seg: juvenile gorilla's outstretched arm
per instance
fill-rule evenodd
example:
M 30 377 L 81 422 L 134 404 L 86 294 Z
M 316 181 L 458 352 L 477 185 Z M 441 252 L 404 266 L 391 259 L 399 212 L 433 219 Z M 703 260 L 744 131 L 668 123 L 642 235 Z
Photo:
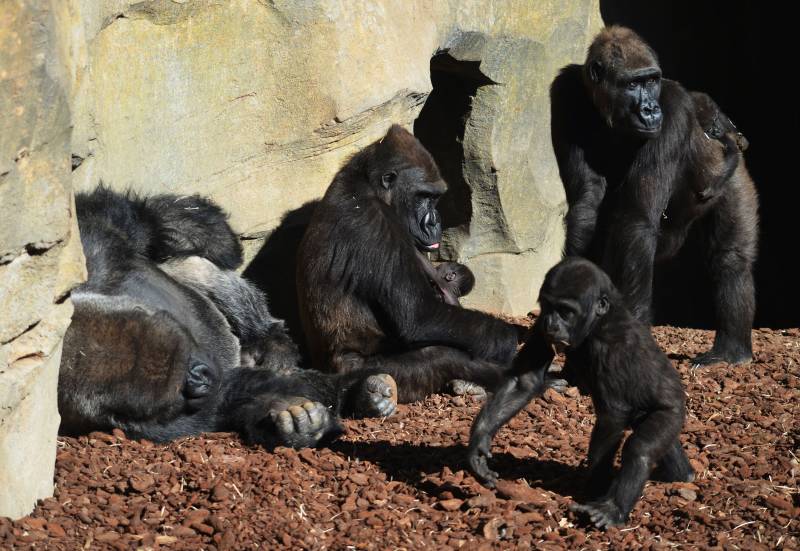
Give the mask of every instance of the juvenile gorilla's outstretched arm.
M 508 378 L 487 401 L 472 426 L 468 454 L 469 467 L 475 476 L 486 485 L 492 487 L 497 479 L 497 473 L 489 469 L 487 459 L 492 457 L 490 450 L 492 441 L 497 431 L 546 388 L 546 374 L 554 356 L 552 348 L 544 341 L 537 321 L 531 336 L 515 358 L 511 372 L 507 376 Z

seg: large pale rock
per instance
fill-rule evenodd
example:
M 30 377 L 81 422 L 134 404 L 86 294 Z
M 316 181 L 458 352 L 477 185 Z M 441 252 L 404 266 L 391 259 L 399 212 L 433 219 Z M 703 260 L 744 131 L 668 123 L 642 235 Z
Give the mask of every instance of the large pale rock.
M 531 308 L 544 269 L 557 260 L 562 246 L 564 199 L 550 145 L 548 87 L 559 67 L 582 58 L 590 36 L 602 25 L 596 0 L 565 2 L 550 0 L 456 0 L 433 2 L 426 0 L 174 0 L 128 1 L 63 0 L 58 8 L 69 23 L 62 31 L 74 124 L 75 186 L 86 190 L 102 180 L 118 188 L 208 194 L 232 213 L 232 224 L 248 242 L 247 252 L 252 256 L 286 213 L 320 196 L 346 157 L 380 136 L 393 121 L 412 128 L 432 90 L 431 58 L 446 50 L 455 79 L 481 78 L 464 112 L 467 121 L 459 140 L 461 151 L 434 151 L 438 161 L 455 165 L 461 176 L 451 183 L 462 210 L 453 214 L 443 252 L 465 262 L 477 272 L 479 285 L 467 304 L 522 314 Z
M 36 500 L 52 493 L 58 422 L 56 391 L 62 339 L 73 312 L 67 292 L 86 278 L 84 263 L 74 212 L 70 167 L 70 115 L 58 28 L 60 24 L 59 1 L 4 0 L 0 9 L 0 114 L 0 222 L 0 419 L 0 515 L 19 517 L 31 511 Z

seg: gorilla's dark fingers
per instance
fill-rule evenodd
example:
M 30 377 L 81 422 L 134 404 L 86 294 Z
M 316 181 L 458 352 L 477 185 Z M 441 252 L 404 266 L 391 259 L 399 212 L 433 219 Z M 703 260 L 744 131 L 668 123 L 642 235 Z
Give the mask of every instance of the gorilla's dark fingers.
M 604 530 L 610 527 L 619 526 L 623 525 L 625 521 L 620 515 L 613 503 L 600 501 L 602 502 L 592 502 L 585 504 L 580 504 L 576 503 L 570 504 L 569 509 L 574 512 L 588 516 L 591 523 L 598 528 Z
M 475 477 L 483 484 L 488 487 L 493 488 L 498 480 L 498 473 L 490 469 L 488 465 L 488 459 L 493 458 L 490 450 L 491 444 L 491 440 L 486 434 L 472 439 L 470 445 L 470 452 L 467 458 L 468 467 Z
M 551 388 L 557 392 L 561 394 L 565 393 L 571 385 L 569 383 L 566 379 L 559 378 L 555 376 L 548 374 L 545 378 L 545 384 L 546 388 Z
M 485 398 L 487 394 L 486 390 L 484 387 L 470 381 L 466 381 L 461 379 L 454 379 L 449 382 L 449 388 L 452 394 L 459 396 L 473 396 Z

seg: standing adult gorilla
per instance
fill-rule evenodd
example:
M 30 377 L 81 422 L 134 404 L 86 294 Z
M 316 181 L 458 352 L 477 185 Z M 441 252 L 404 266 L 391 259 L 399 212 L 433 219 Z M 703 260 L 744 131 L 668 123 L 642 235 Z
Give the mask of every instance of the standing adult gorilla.
M 722 194 L 708 209 L 695 209 L 695 202 L 683 200 L 698 180 L 719 175 L 720 157 L 708 148 L 724 146 L 715 140 L 709 140 L 698 123 L 693 98 L 676 82 L 662 78 L 656 55 L 641 38 L 628 28 L 610 27 L 602 31 L 591 44 L 585 64 L 566 66 L 551 86 L 551 119 L 553 144 L 568 201 L 566 254 L 585 256 L 599 263 L 610 275 L 637 319 L 650 323 L 654 261 L 677 253 L 691 224 L 700 223 L 708 245 L 709 266 L 714 285 L 714 300 L 718 327 L 712 349 L 695 360 L 699 365 L 722 361 L 734 363 L 747 362 L 752 358 L 751 331 L 755 307 L 752 269 L 757 253 L 758 220 L 756 191 L 734 147 L 724 154 L 739 165 Z
M 462 379 L 493 387 L 507 367 L 516 351 L 518 328 L 489 315 L 442 302 L 433 289 L 418 257 L 419 252 L 437 249 L 442 230 L 435 204 L 447 188 L 431 156 L 411 133 L 394 124 L 385 136 L 352 157 L 335 177 L 314 214 L 298 251 L 297 286 L 301 317 L 315 368 L 343 372 L 368 367 L 390 375 L 397 381 L 399 401 L 410 402 L 442 389 L 449 380 Z

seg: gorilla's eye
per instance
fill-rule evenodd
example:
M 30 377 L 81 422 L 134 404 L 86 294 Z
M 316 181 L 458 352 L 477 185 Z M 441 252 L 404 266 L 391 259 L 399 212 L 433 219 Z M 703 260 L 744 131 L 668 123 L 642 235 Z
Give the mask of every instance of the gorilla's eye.
M 654 86 L 656 83 L 656 79 L 652 78 L 649 78 L 647 81 L 647 86 L 650 87 Z
M 395 182 L 397 178 L 397 174 L 394 170 L 386 173 L 382 177 L 382 184 L 384 188 L 389 189 Z
M 638 86 L 638 82 L 634 81 L 632 81 L 627 84 L 627 88 L 630 90 L 635 90 Z

